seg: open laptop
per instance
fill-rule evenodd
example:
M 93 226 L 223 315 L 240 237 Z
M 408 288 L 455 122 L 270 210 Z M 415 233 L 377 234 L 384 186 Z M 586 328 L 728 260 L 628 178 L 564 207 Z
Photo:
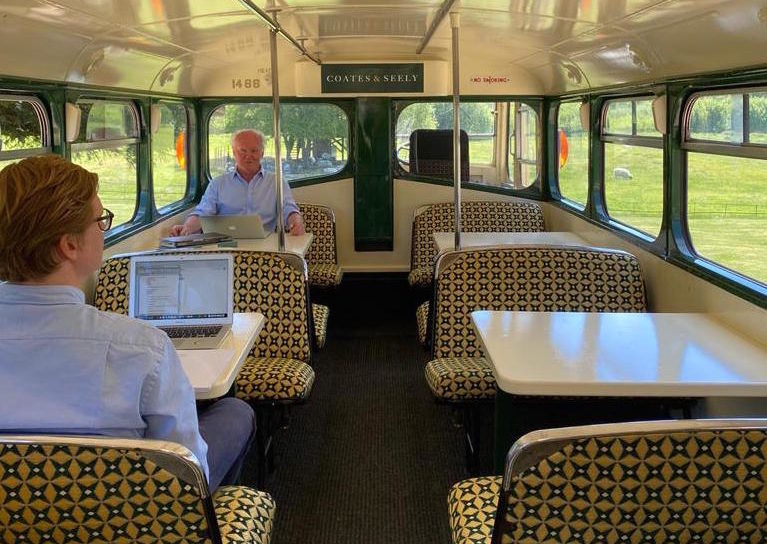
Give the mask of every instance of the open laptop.
M 147 322 L 165 331 L 177 349 L 208 349 L 217 348 L 229 332 L 233 321 L 233 260 L 231 255 L 215 253 L 197 253 L 180 255 L 166 254 L 140 255 L 131 257 L 129 301 L 129 315 Z
M 264 228 L 260 216 L 256 214 L 249 215 L 222 215 L 200 216 L 200 218 L 204 232 L 212 232 L 225 234 L 237 239 L 259 239 L 267 237 L 269 233 Z

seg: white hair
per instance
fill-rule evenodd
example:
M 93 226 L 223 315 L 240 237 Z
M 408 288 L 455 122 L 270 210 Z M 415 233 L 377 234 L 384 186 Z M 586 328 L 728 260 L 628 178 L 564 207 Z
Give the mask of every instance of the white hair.
M 234 143 L 236 138 L 241 134 L 250 133 L 260 138 L 262 145 L 265 144 L 265 138 L 264 134 L 260 131 L 253 129 L 242 129 L 237 131 L 231 136 L 230 140 L 230 144 L 233 149 L 234 147 Z

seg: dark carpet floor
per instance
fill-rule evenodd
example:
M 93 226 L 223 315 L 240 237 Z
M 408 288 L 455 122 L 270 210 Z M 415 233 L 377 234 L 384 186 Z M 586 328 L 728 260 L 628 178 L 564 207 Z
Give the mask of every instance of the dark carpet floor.
M 450 543 L 446 499 L 449 488 L 455 482 L 466 477 L 460 428 L 453 427 L 449 408 L 435 404 L 422 374 L 428 355 L 416 340 L 414 311 L 416 306 L 403 275 L 375 276 L 348 274 L 338 292 L 330 299 L 331 311 L 327 345 L 313 357 L 316 381 L 308 403 L 292 408 L 290 426 L 276 433 L 276 470 L 268 479 L 266 488 L 277 502 L 277 518 L 273 533 L 273 544 L 307 543 L 328 544 L 376 543 L 441 544 Z M 244 483 L 253 485 L 255 468 L 251 463 L 246 469 Z

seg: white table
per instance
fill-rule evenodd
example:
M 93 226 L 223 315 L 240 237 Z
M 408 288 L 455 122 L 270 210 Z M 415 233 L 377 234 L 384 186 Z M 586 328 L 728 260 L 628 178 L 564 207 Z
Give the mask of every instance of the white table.
M 767 348 L 729 329 L 705 314 L 689 313 L 625 313 L 476 311 L 470 315 L 486 355 L 493 366 L 496 379 L 501 390 L 518 395 L 614 396 L 647 397 L 767 397 Z
M 274 252 L 279 250 L 278 237 L 276 233 L 270 233 L 266 238 L 260 239 L 237 239 L 227 242 L 197 246 L 191 246 L 173 249 L 161 248 L 164 251 L 210 251 L 224 249 L 237 249 L 255 251 L 269 251 Z M 307 234 L 292 236 L 294 235 L 285 234 L 285 251 L 297 254 L 303 258 L 313 239 L 313 233 L 305 233 Z
M 461 232 L 461 248 L 502 245 L 533 245 L 537 244 L 548 245 L 556 245 L 579 246 L 587 245 L 586 241 L 574 233 L 568 232 L 546 231 L 542 232 Z M 439 253 L 454 249 L 455 237 L 454 232 L 434 232 L 433 237 Z
M 498 384 L 495 402 L 494 460 L 496 473 L 502 472 L 506 452 L 518 438 L 531 430 L 585 424 L 665 418 L 671 405 L 689 406 L 691 397 L 767 397 L 767 347 L 740 335 L 705 314 L 671 313 L 509 312 L 476 311 L 470 316 Z
M 210 350 L 178 350 L 182 366 L 194 389 L 196 399 L 201 400 L 218 398 L 226 394 L 232 385 L 237 374 L 243 365 L 248 354 L 253 346 L 258 335 L 264 326 L 265 318 L 261 313 L 235 313 L 231 332 L 224 340 L 218 349 Z

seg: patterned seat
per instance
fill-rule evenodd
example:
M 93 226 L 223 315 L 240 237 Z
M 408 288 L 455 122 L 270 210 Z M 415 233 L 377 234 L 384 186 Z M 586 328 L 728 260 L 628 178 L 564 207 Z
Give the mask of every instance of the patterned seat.
M 544 230 L 544 219 L 542 209 L 539 204 L 531 202 L 493 201 L 463 201 L 461 209 L 461 224 L 462 232 L 535 232 Z M 429 287 L 432 282 L 434 270 L 434 260 L 437 255 L 437 249 L 432 234 L 436 232 L 454 232 L 454 205 L 451 201 L 426 206 L 416 209 L 413 220 L 411 238 L 411 263 L 408 281 L 411 286 Z
M 451 531 L 454 544 L 483 543 L 546 543 L 701 542 L 767 542 L 767 492 L 764 484 L 767 467 L 767 420 L 757 420 L 691 420 L 598 425 L 538 431 L 525 435 L 512 447 L 508 455 L 501 490 L 497 492 L 498 478 L 478 478 L 460 482 L 453 487 L 448 498 Z
M 479 310 L 630 312 L 646 311 L 645 289 L 640 266 L 636 257 L 622 251 L 580 247 L 529 246 L 472 247 L 443 253 L 437 264 L 434 303 L 436 309 L 431 331 L 433 360 L 427 363 L 425 371 L 426 381 L 436 399 L 452 403 L 462 403 L 467 422 L 474 417 L 472 403 L 490 400 L 495 396 L 496 384 L 492 368 L 485 358 L 470 320 L 470 313 Z M 471 471 L 476 463 L 476 436 L 467 423 L 467 465 Z
M 461 208 L 461 224 L 462 232 L 535 232 L 544 230 L 544 221 L 542 209 L 536 202 L 486 201 L 464 201 Z M 434 232 L 454 232 L 454 205 L 451 201 L 422 207 L 415 211 L 413 220 L 411 246 L 411 269 L 407 280 L 412 287 L 431 288 L 434 275 L 434 261 L 437 255 L 437 249 L 433 236 Z M 427 327 L 429 308 L 428 304 L 423 308 L 419 306 L 417 313 L 418 337 L 421 344 L 427 345 L 429 328 Z
M 312 304 L 312 314 L 315 334 L 314 335 L 316 346 L 319 349 L 323 348 L 326 342 L 329 316 L 330 310 L 328 306 L 317 304 Z
M 266 463 L 271 451 L 272 414 L 278 404 L 282 405 L 303 402 L 309 395 L 314 382 L 314 372 L 311 366 L 311 323 L 308 312 L 309 305 L 305 263 L 301 257 L 292 253 L 262 252 L 232 249 L 219 251 L 233 254 L 234 263 L 234 307 L 236 312 L 258 312 L 266 317 L 264 326 L 235 382 L 237 386 L 236 396 L 252 404 L 258 417 L 257 438 L 259 445 L 259 488 L 265 480 Z M 93 304 L 99 309 L 127 313 L 130 255 L 119 255 L 106 260 L 100 270 Z M 273 368 L 264 370 L 264 364 L 253 362 L 260 359 L 268 359 Z M 259 382 L 263 378 L 267 378 L 267 382 Z M 247 386 L 248 380 L 256 380 Z
M 338 265 L 337 257 L 336 238 L 335 217 L 332 209 L 326 206 L 304 203 L 297 203 L 305 223 L 306 231 L 314 235 L 312 242 L 305 256 L 308 266 L 309 282 L 312 287 L 334 288 L 341 284 L 343 272 Z
M 0 436 L 0 532 L 5 542 L 87 543 L 102 542 L 131 543 L 231 543 L 240 542 L 269 544 L 275 513 L 275 503 L 267 493 L 240 486 L 220 487 L 211 499 L 203 472 L 193 454 L 178 444 L 153 440 L 92 437 L 27 436 Z

